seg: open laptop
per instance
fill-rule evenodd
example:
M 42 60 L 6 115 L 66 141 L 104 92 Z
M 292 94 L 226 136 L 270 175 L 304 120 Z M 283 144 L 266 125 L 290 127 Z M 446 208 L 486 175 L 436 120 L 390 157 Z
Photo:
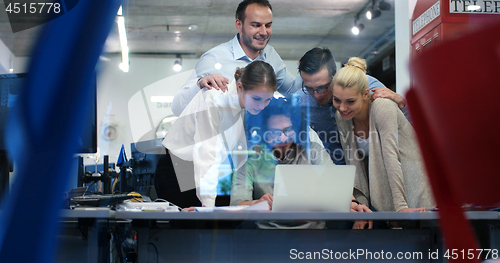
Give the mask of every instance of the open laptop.
M 288 212 L 305 211 L 350 212 L 350 207 L 352 198 L 355 172 L 355 165 L 276 165 L 272 211 L 284 211 Z

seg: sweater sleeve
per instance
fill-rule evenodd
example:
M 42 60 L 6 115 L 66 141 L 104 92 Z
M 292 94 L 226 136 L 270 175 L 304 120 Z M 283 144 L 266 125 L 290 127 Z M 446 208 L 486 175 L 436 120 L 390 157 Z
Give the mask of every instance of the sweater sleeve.
M 238 169 L 238 171 L 233 174 L 231 191 L 230 200 L 230 205 L 237 205 L 244 201 L 249 201 L 253 200 L 253 182 L 255 177 L 255 173 L 254 166 L 248 160 L 247 163 Z
M 399 136 L 398 119 L 397 114 L 400 111 L 396 103 L 388 99 L 383 99 L 379 98 L 372 103 L 372 117 L 379 134 L 384 165 L 386 170 L 393 199 L 395 209 L 398 211 L 408 207 L 404 184 L 404 180 L 398 145 Z

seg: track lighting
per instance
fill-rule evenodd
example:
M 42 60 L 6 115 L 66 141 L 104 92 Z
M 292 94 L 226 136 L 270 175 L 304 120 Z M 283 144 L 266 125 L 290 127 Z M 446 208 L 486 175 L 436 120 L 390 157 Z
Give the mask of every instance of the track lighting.
M 386 11 L 391 9 L 391 4 L 386 2 L 384 1 L 386 0 L 381 0 L 378 5 L 379 10 L 381 10 Z
M 374 19 L 380 17 L 381 15 L 381 11 L 377 9 L 371 9 L 366 12 L 366 16 L 368 20 Z
M 352 28 L 351 30 L 354 35 L 358 35 L 364 28 L 364 25 L 360 23 L 361 24 L 357 24 L 357 20 L 355 20 L 355 24 Z
M 119 36 L 120 44 L 122 51 L 122 63 L 119 64 L 119 68 L 124 72 L 128 72 L 129 70 L 129 51 L 127 41 L 126 31 L 125 24 L 125 18 L 123 15 L 123 9 L 121 5 L 117 13 L 117 21 Z
M 178 72 L 182 70 L 182 60 L 181 55 L 177 55 L 176 58 L 175 62 L 174 60 L 173 70 L 176 72 Z
M 376 5 L 376 1 L 374 0 L 372 0 L 371 7 L 366 13 L 366 16 L 368 20 L 374 19 L 379 17 L 381 15 L 381 11 L 377 8 L 375 7 Z

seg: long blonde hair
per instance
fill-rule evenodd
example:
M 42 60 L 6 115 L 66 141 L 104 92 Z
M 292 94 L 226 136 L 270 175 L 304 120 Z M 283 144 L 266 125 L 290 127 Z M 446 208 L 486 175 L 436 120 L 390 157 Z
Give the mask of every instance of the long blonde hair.
M 368 87 L 368 80 L 366 74 L 367 65 L 365 60 L 358 57 L 351 57 L 344 67 L 339 70 L 335 75 L 333 79 L 331 88 L 333 89 L 333 85 L 337 85 L 343 88 L 343 89 L 348 88 L 356 87 L 359 93 L 363 94 Z

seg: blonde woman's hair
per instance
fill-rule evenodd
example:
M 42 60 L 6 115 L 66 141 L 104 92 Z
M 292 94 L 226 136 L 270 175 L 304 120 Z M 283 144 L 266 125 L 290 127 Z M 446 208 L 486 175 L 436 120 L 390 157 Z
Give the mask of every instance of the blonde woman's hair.
M 337 85 L 343 88 L 343 89 L 348 88 L 356 87 L 359 93 L 363 94 L 368 87 L 368 80 L 366 74 L 367 65 L 365 60 L 358 57 L 351 57 L 349 60 L 335 75 L 332 82 L 332 89 L 333 85 Z

